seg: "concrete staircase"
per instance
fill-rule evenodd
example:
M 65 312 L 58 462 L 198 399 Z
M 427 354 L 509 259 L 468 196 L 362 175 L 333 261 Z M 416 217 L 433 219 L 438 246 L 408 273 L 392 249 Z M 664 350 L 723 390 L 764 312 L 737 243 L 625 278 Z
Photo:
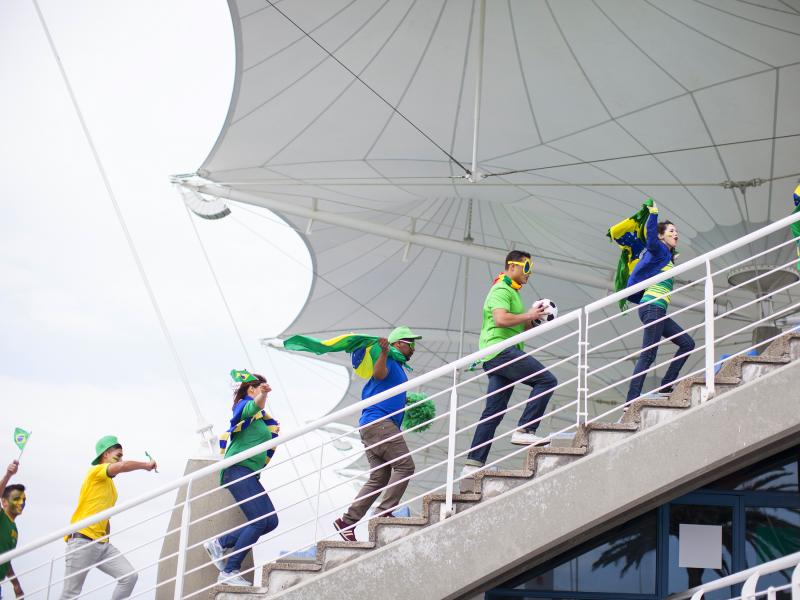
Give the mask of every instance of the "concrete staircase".
M 525 496 L 550 493 L 565 494 L 564 503 L 576 503 L 575 494 L 584 496 L 602 492 L 604 501 L 618 494 L 616 490 L 587 489 L 588 480 L 582 488 L 581 481 L 599 469 L 607 474 L 600 486 L 609 485 L 621 474 L 614 472 L 620 460 L 630 461 L 633 438 L 644 444 L 666 444 L 664 451 L 669 454 L 670 437 L 660 438 L 667 428 L 696 410 L 702 412 L 716 409 L 719 427 L 725 427 L 724 417 L 732 420 L 726 424 L 731 427 L 737 424 L 735 415 L 726 413 L 737 410 L 732 404 L 730 410 L 724 410 L 727 397 L 748 406 L 747 397 L 754 403 L 764 401 L 762 395 L 750 389 L 767 375 L 786 367 L 790 367 L 797 386 L 800 380 L 800 348 L 800 334 L 787 334 L 772 342 L 760 356 L 739 356 L 726 363 L 715 379 L 716 397 L 705 403 L 705 387 L 700 377 L 680 381 L 668 398 L 638 400 L 629 406 L 618 423 L 591 423 L 578 431 L 569 447 L 531 447 L 523 456 L 521 469 L 481 471 L 461 482 L 461 493 L 454 497 L 455 516 L 439 522 L 444 494 L 432 494 L 424 497 L 421 515 L 407 518 L 386 517 L 374 518 L 369 522 L 369 542 L 320 541 L 314 559 L 296 560 L 283 559 L 263 566 L 262 587 L 243 588 L 217 586 L 210 595 L 217 600 L 250 600 L 278 597 L 283 598 L 369 598 L 369 591 L 361 595 L 351 587 L 337 588 L 345 581 L 359 581 L 381 570 L 378 554 L 387 568 L 397 560 L 398 586 L 403 579 L 403 561 L 409 562 L 412 553 L 427 554 L 429 561 L 445 561 L 442 578 L 449 567 L 447 546 L 453 547 L 449 539 L 431 535 L 459 525 L 463 515 L 464 522 L 460 533 L 451 533 L 450 537 L 469 547 L 465 531 L 470 531 L 468 521 L 483 523 L 485 519 L 505 519 L 502 513 L 498 515 L 491 511 L 515 509 L 498 507 L 506 498 L 510 504 Z M 604 523 L 606 529 L 635 515 L 610 501 L 604 517 L 597 522 L 580 522 L 580 535 L 574 531 L 558 544 L 531 540 L 527 548 L 524 540 L 508 540 L 506 545 L 517 548 L 517 554 L 506 559 L 506 574 L 512 573 L 515 564 L 528 564 L 537 556 L 551 556 L 579 543 Z M 483 564 L 471 576 L 468 563 L 457 570 L 463 573 L 461 582 L 429 582 L 434 586 L 414 596 L 427 598 L 466 597 L 465 590 L 477 590 L 488 581 Z M 642 512 L 656 499 L 668 498 L 666 489 L 655 492 L 636 491 L 642 497 L 637 501 L 627 501 L 627 510 L 635 506 Z M 698 457 L 698 465 L 687 464 L 683 478 L 713 473 L 716 478 L 722 474 L 719 470 L 713 471 Z M 403 597 L 411 588 L 404 587 L 401 591 L 373 590 L 375 598 Z M 540 502 L 535 508 L 547 519 L 546 507 Z M 678 454 L 691 449 L 682 447 L 684 443 L 673 446 Z M 664 489 L 666 480 L 678 475 L 665 475 L 659 486 Z M 326 585 L 325 579 L 336 571 L 336 577 Z M 385 571 L 379 579 L 393 581 Z M 476 522 L 483 507 L 487 515 Z M 413 535 L 414 541 L 403 546 L 401 540 L 407 541 Z M 678 491 L 677 482 L 673 479 L 670 487 Z M 397 556 L 393 559 L 388 554 L 393 547 Z M 796 408 L 798 424 L 800 429 L 800 408 Z M 588 469 L 576 470 L 585 461 Z M 704 440 L 695 451 L 703 452 Z M 587 520 L 593 511 L 586 508 Z M 652 442 L 647 441 L 648 433 L 652 434 Z M 741 435 L 743 445 L 748 435 Z M 559 509 L 552 509 L 552 519 Z M 594 467 L 588 465 L 591 460 L 597 463 Z M 522 503 L 524 513 L 529 505 Z M 786 427 L 794 427 L 793 423 L 787 422 Z M 518 530 L 511 527 L 509 535 Z

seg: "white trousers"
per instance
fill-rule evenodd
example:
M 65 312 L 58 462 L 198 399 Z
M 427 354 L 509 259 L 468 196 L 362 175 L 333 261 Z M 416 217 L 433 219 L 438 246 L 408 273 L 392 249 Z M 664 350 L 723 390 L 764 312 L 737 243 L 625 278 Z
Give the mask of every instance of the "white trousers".
M 93 543 L 86 539 L 74 538 L 67 542 L 68 553 L 66 557 L 64 589 L 60 600 L 76 599 L 81 593 L 85 579 L 90 569 L 95 566 L 101 571 L 117 580 L 117 584 L 111 596 L 111 600 L 121 600 L 130 596 L 138 579 L 138 575 L 128 560 L 110 543 Z

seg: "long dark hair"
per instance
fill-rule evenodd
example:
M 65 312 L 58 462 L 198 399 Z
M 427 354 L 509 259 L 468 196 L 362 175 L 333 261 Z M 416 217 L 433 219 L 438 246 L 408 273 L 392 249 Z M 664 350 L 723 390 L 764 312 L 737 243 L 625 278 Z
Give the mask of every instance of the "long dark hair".
M 241 383 L 237 390 L 234 392 L 233 399 L 233 404 L 234 406 L 246 396 L 248 391 L 250 387 L 256 387 L 261 384 L 266 383 L 266 379 L 263 375 L 257 374 L 252 374 L 258 381 L 252 381 Z

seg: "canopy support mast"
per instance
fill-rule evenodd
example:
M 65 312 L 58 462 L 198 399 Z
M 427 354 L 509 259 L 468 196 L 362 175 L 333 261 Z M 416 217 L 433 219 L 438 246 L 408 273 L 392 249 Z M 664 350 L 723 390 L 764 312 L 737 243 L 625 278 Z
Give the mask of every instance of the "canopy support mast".
M 485 0 L 480 0 L 480 8 L 478 40 L 478 53 L 476 69 L 476 81 L 475 88 L 473 146 L 471 171 L 468 179 L 473 183 L 480 181 L 483 177 L 478 171 L 477 158 L 481 104 L 483 69 L 485 30 L 485 26 L 486 4 Z

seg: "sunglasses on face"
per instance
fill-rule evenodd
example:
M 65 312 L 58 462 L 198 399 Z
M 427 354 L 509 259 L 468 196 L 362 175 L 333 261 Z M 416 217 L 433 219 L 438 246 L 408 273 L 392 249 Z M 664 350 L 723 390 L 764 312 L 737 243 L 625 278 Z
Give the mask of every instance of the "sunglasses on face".
M 523 274 L 530 274 L 532 267 L 532 263 L 530 259 L 525 259 L 525 261 L 508 261 L 509 265 L 510 264 L 518 265 L 523 267 Z
M 413 340 L 409 340 L 401 339 L 403 340 L 399 340 L 407 345 L 412 349 L 416 348 L 415 347 L 415 341 Z

